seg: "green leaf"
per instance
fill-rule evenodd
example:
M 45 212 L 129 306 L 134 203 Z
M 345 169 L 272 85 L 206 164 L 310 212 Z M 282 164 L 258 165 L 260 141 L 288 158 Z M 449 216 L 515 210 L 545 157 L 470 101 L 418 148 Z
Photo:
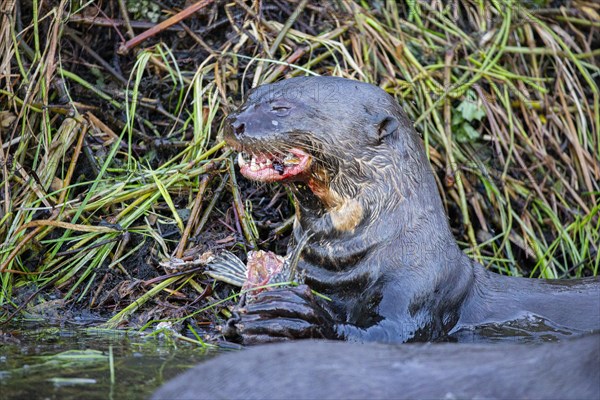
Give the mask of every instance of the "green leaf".
M 467 98 L 461 102 L 457 109 L 461 114 L 463 118 L 469 122 L 475 120 L 481 121 L 482 118 L 486 115 L 481 102 L 479 101 L 475 101 L 472 99 Z
M 465 122 L 457 128 L 455 132 L 456 133 L 457 141 L 464 143 L 468 142 L 472 142 L 480 138 L 481 134 L 475 129 L 467 122 Z

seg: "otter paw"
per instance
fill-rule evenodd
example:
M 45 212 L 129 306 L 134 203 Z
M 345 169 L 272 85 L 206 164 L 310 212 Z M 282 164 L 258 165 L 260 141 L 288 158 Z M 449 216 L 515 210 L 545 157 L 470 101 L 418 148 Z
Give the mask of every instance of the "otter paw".
M 237 310 L 236 318 L 229 320 L 224 333 L 230 337 L 238 336 L 244 344 L 249 344 L 308 338 L 333 338 L 333 323 L 330 315 L 317 301 L 306 284 L 293 288 L 277 289 L 260 293 L 252 302 Z

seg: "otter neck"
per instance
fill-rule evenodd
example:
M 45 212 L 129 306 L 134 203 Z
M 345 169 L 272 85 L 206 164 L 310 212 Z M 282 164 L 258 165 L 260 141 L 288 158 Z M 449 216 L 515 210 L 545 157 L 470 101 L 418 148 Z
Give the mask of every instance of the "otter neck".
M 297 242 L 306 232 L 312 235 L 303 253 L 309 262 L 334 270 L 346 269 L 358 263 L 369 253 L 369 249 L 381 244 L 396 246 L 398 257 L 402 259 L 400 264 L 416 268 L 421 264 L 435 265 L 441 263 L 452 270 L 463 266 L 462 258 L 466 257 L 458 247 L 451 232 L 435 182 L 431 173 L 422 175 L 421 183 L 399 193 L 391 188 L 407 188 L 391 180 L 386 180 L 391 184 L 388 189 L 381 191 L 369 188 L 351 198 L 337 195 L 335 191 L 323 192 L 319 190 L 322 186 L 303 183 L 295 183 L 290 185 L 296 198 L 296 224 L 294 234 Z M 402 221 L 402 225 L 393 222 Z
M 364 230 L 364 225 L 368 225 L 369 217 L 369 210 L 364 201 L 359 195 L 353 198 L 343 197 L 333 190 L 321 190 L 322 186 L 308 184 L 292 184 L 292 190 L 296 199 L 296 217 L 305 230 L 309 230 L 317 238 L 330 239 L 359 234 Z
M 294 237 L 297 244 L 306 233 L 311 236 L 303 250 L 302 257 L 310 264 L 334 271 L 348 268 L 360 262 L 365 256 L 370 248 L 376 244 L 378 240 L 365 234 L 368 228 L 368 215 L 364 215 L 361 203 L 355 199 L 332 206 L 328 205 L 305 184 L 295 184 L 290 185 L 296 199 L 296 220 L 294 226 Z

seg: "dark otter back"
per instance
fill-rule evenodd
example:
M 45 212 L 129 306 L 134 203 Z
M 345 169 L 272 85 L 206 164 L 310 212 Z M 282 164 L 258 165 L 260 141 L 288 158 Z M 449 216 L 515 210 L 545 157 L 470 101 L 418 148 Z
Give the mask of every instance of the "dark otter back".
M 240 398 L 255 399 L 307 398 L 314 399 L 353 399 L 376 398 L 411 399 L 424 398 L 490 398 L 569 399 L 600 398 L 600 370 L 597 363 L 600 358 L 600 334 L 562 342 L 533 345 L 500 344 L 492 345 L 444 344 L 412 344 L 396 345 L 369 344 L 359 345 L 345 342 L 303 341 L 272 345 L 259 346 L 240 352 L 225 354 L 201 364 L 164 385 L 153 395 L 152 399 Z

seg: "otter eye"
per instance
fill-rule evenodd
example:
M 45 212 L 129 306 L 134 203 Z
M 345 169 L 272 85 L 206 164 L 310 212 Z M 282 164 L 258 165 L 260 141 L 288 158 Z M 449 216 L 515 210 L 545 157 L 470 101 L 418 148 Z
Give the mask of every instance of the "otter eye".
M 278 116 L 284 116 L 288 115 L 292 107 L 291 106 L 287 101 L 278 100 L 271 103 L 271 112 Z
M 291 107 L 285 106 L 275 106 L 273 107 L 272 108 L 272 113 L 279 117 L 283 117 L 288 115 L 290 113 Z

